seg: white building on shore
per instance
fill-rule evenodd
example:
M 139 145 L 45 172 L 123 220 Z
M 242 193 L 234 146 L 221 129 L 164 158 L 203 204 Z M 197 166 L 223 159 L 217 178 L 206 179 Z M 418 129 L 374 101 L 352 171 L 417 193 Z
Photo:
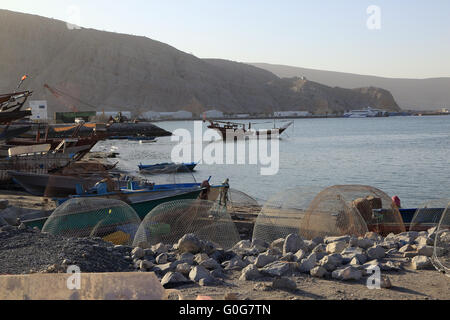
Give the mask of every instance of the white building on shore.
M 278 112 L 274 112 L 274 117 L 280 117 L 278 118 L 289 117 L 307 117 L 312 115 L 310 112 L 306 111 L 282 111 Z
M 34 101 L 29 101 L 29 106 L 31 110 L 32 114 L 30 118 L 31 120 L 38 121 L 47 121 L 48 119 L 48 111 L 47 102 L 46 100 L 42 100 L 38 101 L 36 100 Z
M 210 110 L 205 112 L 204 111 L 204 115 L 208 118 L 214 119 L 215 118 L 222 118 L 224 117 L 224 113 L 222 111 L 216 110 Z

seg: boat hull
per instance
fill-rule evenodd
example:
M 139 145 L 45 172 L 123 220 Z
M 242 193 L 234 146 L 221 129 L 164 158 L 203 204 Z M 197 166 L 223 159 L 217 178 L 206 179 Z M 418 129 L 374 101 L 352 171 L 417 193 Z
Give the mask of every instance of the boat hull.
M 179 200 L 190 199 L 197 199 L 202 189 L 197 188 L 194 190 L 177 190 L 171 193 L 167 191 L 155 192 L 140 192 L 134 195 L 128 194 L 127 193 L 95 196 L 84 196 L 80 198 L 101 198 L 121 200 L 129 204 L 137 213 L 141 220 L 143 220 L 149 212 L 162 203 Z M 95 226 L 98 222 L 94 212 L 90 213 L 89 212 L 84 215 L 88 215 L 83 217 L 83 223 L 81 226 L 76 220 L 76 214 L 74 219 L 69 219 L 67 223 L 68 225 L 83 228 L 90 225 Z M 24 224 L 31 228 L 38 227 L 41 231 L 48 217 L 44 217 L 37 219 L 23 221 Z M 91 213 L 91 218 L 88 217 Z

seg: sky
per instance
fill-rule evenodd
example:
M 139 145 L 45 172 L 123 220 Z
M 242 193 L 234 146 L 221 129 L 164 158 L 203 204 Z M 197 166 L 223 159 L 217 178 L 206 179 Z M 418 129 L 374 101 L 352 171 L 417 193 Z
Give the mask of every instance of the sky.
M 0 0 L 0 8 L 73 22 L 87 28 L 144 36 L 163 42 L 201 58 L 218 58 L 244 62 L 261 62 L 288 65 L 316 69 L 400 78 L 450 77 L 450 0 L 421 1 L 417 0 L 276 0 L 163 0 L 130 0 L 126 1 L 86 0 Z

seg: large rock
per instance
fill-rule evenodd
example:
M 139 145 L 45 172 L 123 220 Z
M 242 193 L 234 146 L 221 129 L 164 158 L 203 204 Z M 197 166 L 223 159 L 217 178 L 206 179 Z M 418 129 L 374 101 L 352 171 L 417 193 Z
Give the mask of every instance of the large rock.
M 311 269 L 310 274 L 312 277 L 321 278 L 325 277 L 328 273 L 326 269 L 325 268 L 321 266 L 314 267 L 316 268 Z
M 343 252 L 348 246 L 347 242 L 341 241 L 336 241 L 338 242 L 333 242 L 327 245 L 326 250 L 326 252 L 330 254 L 339 253 Z
M 140 259 L 144 257 L 145 255 L 145 253 L 144 249 L 140 248 L 141 247 L 137 247 L 133 249 L 131 253 L 133 259 Z
M 304 245 L 303 240 L 299 235 L 295 234 L 291 234 L 287 236 L 283 245 L 283 255 L 285 255 L 289 253 L 295 253 L 299 250 L 303 248 Z
M 344 268 L 333 271 L 332 276 L 332 278 L 344 281 L 354 280 L 359 281 L 362 277 L 362 272 L 359 270 L 351 266 L 349 266 Z
M 327 271 L 331 272 L 337 269 L 337 267 L 340 265 L 340 261 L 336 258 L 332 256 L 326 256 L 321 260 L 319 262 L 319 266 L 320 266 L 324 267 Z
M 277 260 L 277 257 L 275 256 L 263 254 L 260 254 L 256 259 L 255 263 L 256 267 L 260 268 L 264 267 L 269 264 Z
M 166 264 L 168 261 L 168 255 L 165 253 L 161 253 L 163 254 L 158 255 L 155 260 L 157 264 Z
M 433 246 L 423 245 L 419 246 L 418 245 L 417 251 L 418 255 L 422 256 L 431 257 L 433 256 L 434 248 Z
M 178 264 L 176 268 L 176 272 L 178 272 L 186 276 L 188 276 L 192 268 L 192 266 L 190 264 L 186 263 L 181 263 L 183 264 Z
M 303 273 L 310 273 L 311 269 L 312 269 L 316 266 L 317 262 L 317 255 L 316 253 L 312 253 L 308 258 L 301 260 L 301 261 L 298 266 L 299 271 Z
M 417 256 L 412 259 L 411 264 L 412 268 L 416 270 L 424 270 L 432 268 L 432 264 L 430 258 L 425 256 Z
M 290 268 L 289 264 L 284 262 L 276 261 L 266 266 L 260 270 L 263 274 L 275 277 L 280 277 L 286 274 L 290 269 Z
M 382 246 L 378 245 L 373 247 L 372 247 L 367 250 L 367 256 L 371 259 L 381 259 L 385 257 L 386 255 L 386 251 Z
M 222 263 L 222 267 L 226 270 L 241 270 L 247 266 L 249 264 L 244 261 L 238 256 L 236 256 L 229 260 Z
M 297 285 L 296 282 L 288 278 L 284 277 L 281 278 L 273 279 L 272 288 L 279 290 L 291 291 L 295 291 L 297 289 Z
M 371 239 L 367 238 L 359 238 L 357 242 L 357 246 L 364 249 L 367 249 L 373 246 L 374 246 L 375 243 L 376 242 Z
M 246 281 L 251 281 L 256 280 L 262 277 L 262 275 L 258 269 L 255 265 L 250 265 L 243 269 L 240 277 L 239 280 Z
M 160 284 L 166 288 L 172 288 L 178 286 L 183 285 L 190 282 L 185 276 L 180 273 L 176 272 L 168 272 L 162 279 Z
M 178 242 L 178 250 L 183 253 L 184 252 L 188 252 L 194 254 L 196 254 L 200 252 L 202 248 L 202 243 L 195 234 L 185 234 Z
M 269 248 L 273 249 L 277 249 L 281 251 L 281 252 L 283 251 L 283 247 L 285 242 L 285 239 L 283 238 L 279 238 L 281 239 L 274 240 L 271 244 Z
M 189 275 L 189 279 L 193 281 L 198 282 L 202 279 L 214 280 L 209 271 L 204 268 L 205 267 L 200 266 L 196 266 L 190 271 Z
M 200 263 L 200 267 L 201 266 L 209 270 L 212 270 L 221 268 L 221 265 L 215 260 L 211 258 L 210 258 L 206 260 L 205 260 Z

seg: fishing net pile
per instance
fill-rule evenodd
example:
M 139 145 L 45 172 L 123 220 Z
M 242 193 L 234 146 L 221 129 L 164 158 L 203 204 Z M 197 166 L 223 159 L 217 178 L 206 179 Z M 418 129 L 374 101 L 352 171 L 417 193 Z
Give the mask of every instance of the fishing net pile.
M 426 231 L 431 228 L 436 227 L 439 223 L 442 217 L 444 211 L 450 201 L 449 199 L 439 199 L 430 201 L 429 201 L 421 205 L 417 210 L 411 222 L 410 227 L 410 231 Z
M 369 231 L 373 231 L 383 235 L 387 235 L 390 233 L 398 234 L 407 231 L 398 207 L 396 206 L 391 197 L 381 190 L 371 186 L 357 185 L 349 185 L 347 186 L 337 186 L 334 188 L 339 189 L 340 194 L 356 208 L 364 219 L 368 226 Z
M 146 247 L 160 243 L 171 244 L 177 243 L 180 238 L 187 234 L 196 234 L 200 239 L 211 242 L 224 249 L 228 249 L 235 245 L 240 239 L 238 231 L 229 214 L 225 206 L 220 205 L 216 202 L 196 199 L 192 200 L 180 200 L 164 203 L 153 209 L 141 223 L 134 239 L 133 246 Z
M 269 243 L 293 233 L 296 234 L 300 233 L 301 222 L 311 202 L 322 188 L 311 186 L 309 187 L 299 187 L 286 190 L 275 195 L 270 198 L 266 202 L 258 216 L 255 222 L 253 236 L 253 240 L 262 240 Z
M 68 200 L 56 209 L 48 219 L 43 227 L 42 232 L 48 233 L 54 235 L 59 235 L 64 237 L 73 238 L 99 237 L 106 241 L 111 242 L 117 245 L 131 245 L 141 221 L 135 211 L 128 205 L 122 201 L 110 199 L 90 198 L 80 198 Z
M 442 272 L 445 272 L 447 276 L 450 276 L 450 203 L 448 203 L 443 213 L 439 224 L 437 228 L 433 257 L 432 258 L 433 263 L 438 270 Z

